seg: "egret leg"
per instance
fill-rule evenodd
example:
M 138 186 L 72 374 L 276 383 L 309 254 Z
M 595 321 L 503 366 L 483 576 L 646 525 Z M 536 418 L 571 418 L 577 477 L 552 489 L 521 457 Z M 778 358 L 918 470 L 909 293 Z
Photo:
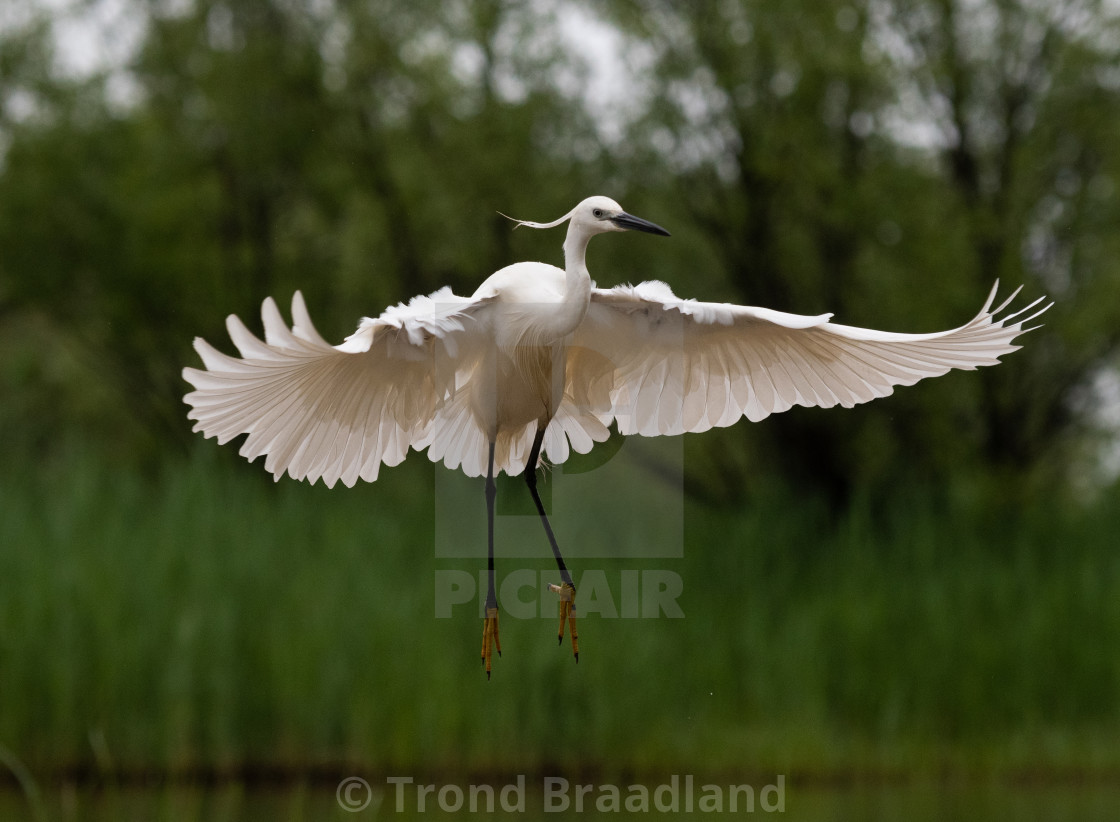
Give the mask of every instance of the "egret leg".
M 574 658 L 578 664 L 579 655 L 578 634 L 576 624 L 576 610 L 574 601 L 576 590 L 570 574 L 566 566 L 537 489 L 536 471 L 544 436 L 544 429 L 540 428 L 536 433 L 525 470 L 525 478 L 537 509 L 559 569 L 561 580 L 561 585 L 549 584 L 549 589 L 560 596 L 559 611 L 558 643 L 562 645 L 564 633 L 565 623 L 569 625 Z
M 488 588 L 485 604 L 485 613 L 481 654 L 488 680 L 490 679 L 492 653 L 496 648 L 499 658 L 501 653 L 499 634 L 499 625 L 495 583 L 494 542 L 494 519 L 496 492 L 496 486 L 493 475 L 495 445 L 492 441 L 489 446 L 488 468 L 485 488 L 488 522 Z

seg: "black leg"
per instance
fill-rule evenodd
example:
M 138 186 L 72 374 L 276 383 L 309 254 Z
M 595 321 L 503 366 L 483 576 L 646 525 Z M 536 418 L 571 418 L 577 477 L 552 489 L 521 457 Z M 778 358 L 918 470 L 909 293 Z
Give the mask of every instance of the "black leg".
M 492 650 L 496 648 L 499 658 L 501 654 L 498 625 L 498 613 L 495 582 L 494 545 L 494 509 L 496 494 L 496 486 L 493 475 L 495 444 L 490 442 L 487 475 L 485 489 L 488 519 L 488 589 L 485 604 L 484 626 L 481 655 L 488 679 L 490 679 Z
M 537 431 L 529 456 L 529 460 L 525 469 L 525 478 L 538 512 L 558 566 L 562 581 L 575 588 L 565 564 L 536 486 L 536 470 L 543 441 L 544 429 Z
M 578 663 L 579 650 L 574 599 L 576 591 L 570 574 L 565 564 L 536 486 L 536 471 L 544 436 L 544 429 L 540 428 L 536 433 L 525 470 L 525 479 L 532 496 L 558 566 L 562 582 L 561 586 L 549 585 L 550 589 L 560 595 L 560 622 L 558 634 L 559 643 L 563 643 L 563 637 L 565 621 L 570 626 L 574 657 Z
M 493 474 L 495 444 L 490 442 L 489 449 L 488 467 L 485 488 L 487 507 L 488 535 L 488 591 L 485 604 L 488 609 L 497 607 L 495 583 L 494 540 L 494 525 L 495 513 L 496 485 Z

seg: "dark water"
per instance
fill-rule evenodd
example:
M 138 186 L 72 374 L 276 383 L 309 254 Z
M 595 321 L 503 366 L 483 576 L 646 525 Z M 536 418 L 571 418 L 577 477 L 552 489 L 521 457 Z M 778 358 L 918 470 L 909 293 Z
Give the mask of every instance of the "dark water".
M 489 818 L 557 819 L 574 816 L 574 788 L 567 795 L 567 808 L 560 794 L 549 800 L 539 786 L 524 791 L 520 810 L 503 811 L 500 794 L 495 794 L 495 812 L 487 813 L 485 793 L 477 794 L 473 813 L 466 788 L 428 796 L 423 813 L 418 809 L 414 794 L 407 794 L 404 810 L 397 812 L 393 786 L 353 784 L 336 789 L 317 785 L 265 789 L 236 786 L 212 787 L 84 788 L 60 786 L 29 796 L 11 785 L 0 790 L 0 820 L 94 820 L 98 822 L 127 822 L 131 820 L 160 820 L 186 822 L 335 820 Z M 1069 820 L 1120 820 L 1120 784 L 1017 786 L 1004 785 L 859 787 L 836 789 L 800 786 L 786 782 L 783 795 L 755 796 L 753 809 L 747 809 L 745 795 L 739 794 L 737 812 L 731 813 L 725 793 L 723 813 L 701 811 L 695 803 L 691 813 L 657 810 L 652 799 L 656 786 L 649 786 L 648 812 L 611 811 L 611 794 L 598 786 L 584 796 L 584 819 L 727 818 L 778 818 L 808 822 L 851 820 L 923 822 L 927 820 L 975 820 L 979 822 L 1061 822 Z M 642 800 L 621 786 L 621 799 Z M 671 802 L 671 794 L 660 794 L 663 806 Z M 515 797 L 507 794 L 507 806 L 518 805 Z M 462 806 L 456 813 L 448 809 L 461 800 Z M 596 801 L 608 810 L 595 811 Z

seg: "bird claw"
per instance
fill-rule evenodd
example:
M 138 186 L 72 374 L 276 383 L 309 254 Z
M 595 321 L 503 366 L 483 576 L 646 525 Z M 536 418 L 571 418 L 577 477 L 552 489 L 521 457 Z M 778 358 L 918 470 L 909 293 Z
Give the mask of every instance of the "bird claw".
M 558 644 L 563 644 L 565 621 L 569 625 L 574 658 L 577 664 L 579 656 L 578 634 L 576 624 L 576 612 L 574 600 L 576 592 L 575 588 L 570 582 L 564 582 L 560 585 L 549 584 L 548 589 L 560 596 L 559 608 L 559 619 Z
M 492 654 L 495 649 L 501 658 L 498 611 L 497 607 L 487 607 L 484 622 L 481 656 L 488 680 L 490 679 Z

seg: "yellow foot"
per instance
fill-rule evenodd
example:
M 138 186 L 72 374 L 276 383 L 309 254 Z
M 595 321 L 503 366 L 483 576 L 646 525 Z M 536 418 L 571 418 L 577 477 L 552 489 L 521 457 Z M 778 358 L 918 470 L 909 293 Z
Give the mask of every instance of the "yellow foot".
M 578 665 L 579 652 L 578 635 L 576 624 L 576 611 L 574 601 L 576 590 L 571 584 L 565 582 L 560 585 L 550 584 L 547 588 L 560 596 L 559 609 L 559 621 L 558 644 L 562 644 L 564 634 L 565 622 L 569 624 L 574 658 Z
M 496 648 L 499 658 L 501 654 L 499 631 L 498 608 L 486 608 L 486 615 L 484 619 L 484 624 L 481 654 L 488 680 L 490 680 L 492 651 Z

